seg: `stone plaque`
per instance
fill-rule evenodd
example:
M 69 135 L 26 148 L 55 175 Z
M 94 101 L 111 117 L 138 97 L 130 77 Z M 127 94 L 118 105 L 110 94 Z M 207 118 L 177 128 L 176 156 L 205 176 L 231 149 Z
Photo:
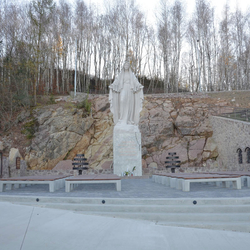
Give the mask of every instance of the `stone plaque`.
M 130 125 L 122 126 L 116 125 L 114 129 L 113 137 L 114 155 L 114 174 L 121 176 L 126 171 L 132 172 L 133 168 L 136 167 L 135 171 L 133 173 L 134 176 L 142 176 L 141 148 L 141 134 L 137 126 Z

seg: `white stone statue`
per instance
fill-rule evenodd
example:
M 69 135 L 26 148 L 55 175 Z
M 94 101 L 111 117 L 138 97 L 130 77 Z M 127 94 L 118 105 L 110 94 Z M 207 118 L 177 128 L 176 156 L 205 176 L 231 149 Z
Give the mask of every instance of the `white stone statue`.
M 109 95 L 110 108 L 113 115 L 115 125 L 118 124 L 125 124 L 138 125 L 140 113 L 142 109 L 143 95 L 143 86 L 140 84 L 130 68 L 130 65 L 128 61 L 126 61 L 122 70 L 118 76 L 113 83 L 108 87 L 110 88 Z

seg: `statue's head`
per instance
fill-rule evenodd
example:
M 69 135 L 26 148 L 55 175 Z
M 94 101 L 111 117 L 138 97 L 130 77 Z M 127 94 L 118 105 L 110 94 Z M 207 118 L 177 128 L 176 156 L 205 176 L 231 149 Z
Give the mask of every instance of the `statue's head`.
M 124 66 L 124 68 L 123 66 L 124 70 L 129 70 L 130 66 L 130 65 L 129 61 L 125 61 Z

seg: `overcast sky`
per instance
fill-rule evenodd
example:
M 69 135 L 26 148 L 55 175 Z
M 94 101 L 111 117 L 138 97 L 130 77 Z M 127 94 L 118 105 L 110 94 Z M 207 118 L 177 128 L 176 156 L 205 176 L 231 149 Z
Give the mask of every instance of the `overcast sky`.
M 235 11 L 237 7 L 243 11 L 244 12 L 245 12 L 250 9 L 250 1 L 248 0 L 209 0 L 211 7 L 215 7 L 215 16 L 216 18 L 220 18 L 223 8 L 227 1 L 228 2 L 230 6 L 231 11 Z M 160 0 L 135 0 L 135 1 L 139 6 L 142 11 L 146 14 L 150 22 L 154 22 L 155 20 L 155 13 L 159 10 L 159 6 Z M 190 17 L 194 10 L 196 0 L 180 0 L 183 4 L 187 13 L 187 17 Z M 104 9 L 105 4 L 107 4 L 107 2 L 111 2 L 114 0 L 84 0 L 84 2 L 88 5 L 96 5 L 100 10 Z M 0 3 L 5 1 L 10 2 L 29 2 L 33 0 L 0 0 Z M 64 0 L 69 3 L 74 4 L 76 0 Z M 168 2 L 173 4 L 175 0 L 167 0 Z M 59 3 L 60 0 L 53 0 L 58 3 Z M 126 1 L 131 1 L 129 0 L 123 0 Z
M 244 12 L 249 8 L 250 8 L 250 1 L 248 0 L 209 0 L 209 3 L 210 1 L 212 7 L 215 7 L 216 13 L 217 14 L 219 15 L 221 13 L 222 9 L 226 2 L 228 2 L 231 8 L 231 10 L 235 10 L 237 6 Z M 160 0 L 135 0 L 135 1 L 140 7 L 140 9 L 142 9 L 144 13 L 148 14 L 150 16 L 154 16 L 154 13 L 159 5 Z M 185 6 L 187 8 L 185 8 L 188 14 L 192 13 L 194 9 L 196 0 L 180 0 Z M 100 8 L 102 8 L 107 2 L 111 2 L 114 0 L 84 0 L 84 2 L 88 5 L 94 4 Z M 32 0 L 0 0 L 0 2 L 5 2 L 3 1 L 12 2 L 29 2 Z M 64 0 L 70 3 L 75 3 L 75 0 Z M 175 0 L 166 0 L 170 3 L 174 3 Z M 61 0 L 53 0 L 58 3 Z M 126 1 L 130 1 L 128 0 L 123 0 Z
M 215 7 L 215 13 L 217 17 L 220 17 L 223 7 L 226 3 L 227 2 L 229 3 L 231 10 L 235 10 L 237 6 L 244 12 L 250 7 L 250 2 L 247 0 L 210 0 L 209 2 L 211 3 L 211 7 Z M 157 6 L 159 6 L 159 4 L 160 0 L 135 0 L 138 5 L 139 5 L 141 10 L 146 14 L 150 20 L 153 20 L 155 15 L 154 13 L 157 11 Z M 187 14 L 189 17 L 192 13 L 194 9 L 196 0 L 184 0 L 182 1 L 181 1 L 184 5 L 187 12 Z M 112 2 L 112 0 L 85 0 L 85 3 L 90 4 L 94 4 L 100 7 L 104 6 L 105 2 L 110 1 Z M 171 3 L 175 2 L 173 0 L 167 0 Z M 70 2 L 70 0 L 67 1 Z

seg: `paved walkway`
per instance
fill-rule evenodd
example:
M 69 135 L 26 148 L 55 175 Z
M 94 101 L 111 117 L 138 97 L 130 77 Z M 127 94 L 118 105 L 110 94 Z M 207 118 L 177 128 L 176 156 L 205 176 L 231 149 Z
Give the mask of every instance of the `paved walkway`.
M 249 233 L 245 233 L 200 229 L 170 227 L 157 225 L 153 222 L 96 216 L 80 214 L 68 211 L 12 204 L 7 202 L 0 202 L 0 221 L 1 225 L 0 230 L 0 245 L 1 250 L 83 250 L 127 250 L 131 249 L 138 250 L 179 250 L 183 249 L 192 250 L 233 250 L 237 249 L 244 250 L 249 250 L 250 242 L 250 237 Z
M 57 190 L 53 193 L 50 193 L 48 185 L 34 185 L 27 187 L 23 187 L 19 189 L 12 190 L 8 190 L 5 192 L 0 193 L 0 197 L 7 195 L 36 196 L 59 197 L 75 197 L 98 198 L 219 198 L 226 197 L 224 198 L 237 197 L 250 197 L 250 189 L 246 187 L 242 187 L 242 189 L 238 190 L 231 188 L 217 187 L 214 185 L 210 185 L 199 183 L 191 183 L 190 192 L 185 192 L 171 188 L 161 184 L 153 182 L 151 178 L 147 179 L 122 179 L 122 183 L 121 186 L 122 190 L 121 192 L 117 192 L 114 184 L 96 184 L 80 185 L 71 192 L 66 194 L 64 188 Z

